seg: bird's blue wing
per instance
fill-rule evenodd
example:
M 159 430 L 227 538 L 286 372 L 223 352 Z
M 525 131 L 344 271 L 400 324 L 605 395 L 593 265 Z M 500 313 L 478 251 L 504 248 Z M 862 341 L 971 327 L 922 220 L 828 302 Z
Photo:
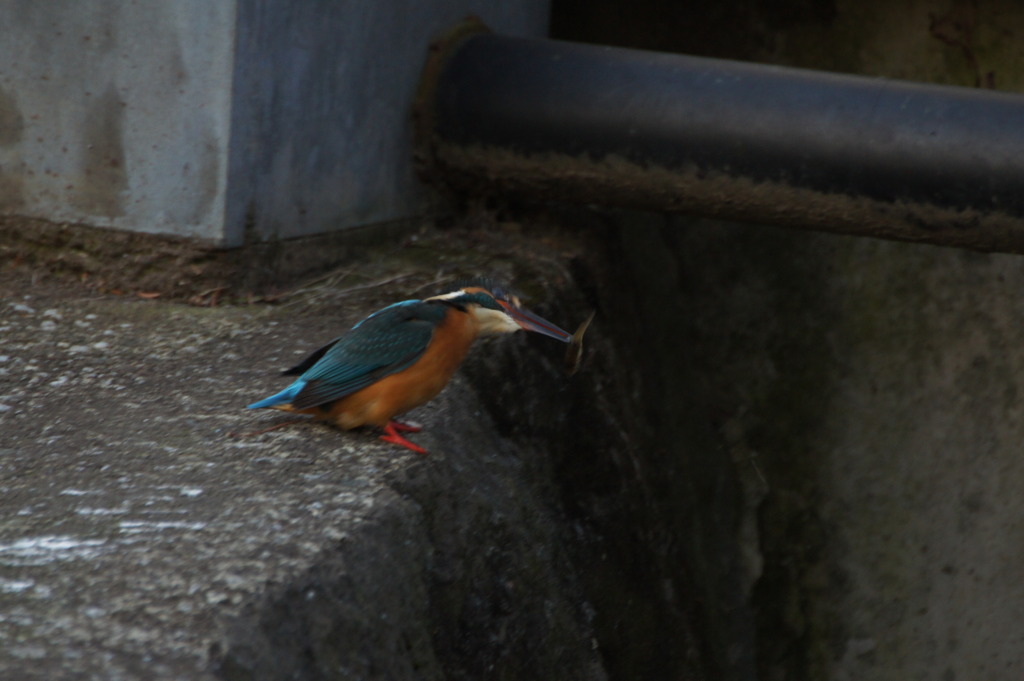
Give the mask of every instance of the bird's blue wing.
M 286 370 L 282 371 L 282 375 L 302 375 L 316 364 L 341 338 L 335 338 L 326 345 L 313 352 L 298 364 Z M 398 302 L 388 306 L 370 315 L 365 319 L 357 323 L 353 328 L 357 328 L 368 320 L 383 314 L 387 314 L 395 308 L 411 305 L 422 302 L 415 299 L 411 299 Z
M 366 387 L 387 375 L 401 371 L 416 362 L 427 349 L 435 326 L 443 318 L 444 310 L 433 305 L 411 304 L 406 302 L 383 309 L 360 322 L 348 333 L 318 352 L 322 356 L 299 378 L 306 383 L 290 403 L 294 409 L 304 409 L 332 402 Z

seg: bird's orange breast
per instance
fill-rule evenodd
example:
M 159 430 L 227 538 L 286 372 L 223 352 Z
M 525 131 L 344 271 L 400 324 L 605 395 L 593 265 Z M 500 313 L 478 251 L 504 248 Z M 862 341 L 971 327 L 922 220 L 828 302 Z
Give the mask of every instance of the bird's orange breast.
M 477 335 L 476 322 L 470 314 L 452 308 L 435 329 L 429 345 L 421 358 L 408 368 L 386 377 L 367 387 L 328 405 L 307 410 L 319 418 L 331 421 L 346 429 L 367 425 L 383 426 L 394 417 L 425 403 L 440 393 L 464 359 Z

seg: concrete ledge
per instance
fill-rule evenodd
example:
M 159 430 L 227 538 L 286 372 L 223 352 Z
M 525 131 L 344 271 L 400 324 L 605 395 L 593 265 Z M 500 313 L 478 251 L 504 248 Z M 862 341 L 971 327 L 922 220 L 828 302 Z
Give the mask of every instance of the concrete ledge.
M 159 294 L 161 299 L 200 302 L 247 299 L 266 293 L 274 294 L 345 263 L 374 249 L 387 250 L 398 246 L 425 224 L 420 221 L 403 221 L 268 243 L 254 243 L 232 249 L 219 248 L 211 243 L 190 239 L 99 228 L 79 224 L 57 223 L 37 219 L 0 216 L 0 258 L 16 267 L 30 267 L 36 277 L 42 274 L 85 285 L 100 292 Z
M 0 588 L 5 604 L 0 621 L 0 678 L 73 679 L 487 678 L 500 668 L 503 678 L 601 679 L 604 672 L 590 632 L 590 615 L 568 553 L 550 481 L 552 464 L 541 443 L 503 436 L 480 407 L 474 384 L 462 375 L 417 417 L 429 426 L 417 439 L 433 452 L 426 459 L 379 442 L 373 433 L 341 433 L 325 426 L 303 425 L 245 439 L 228 436 L 282 420 L 279 414 L 243 411 L 245 402 L 281 384 L 274 372 L 385 301 L 435 283 L 440 261 L 455 269 L 461 257 L 457 251 L 427 268 L 404 263 L 399 285 L 366 288 L 356 298 L 314 295 L 297 305 L 204 308 L 106 295 L 3 272 L 0 323 L 4 339 L 0 397 L 2 517 L 0 528 Z M 509 353 L 534 365 L 553 395 L 561 389 L 560 349 L 516 336 L 474 352 L 474 375 L 496 372 L 495 358 Z M 362 273 L 376 278 L 394 265 L 378 261 Z

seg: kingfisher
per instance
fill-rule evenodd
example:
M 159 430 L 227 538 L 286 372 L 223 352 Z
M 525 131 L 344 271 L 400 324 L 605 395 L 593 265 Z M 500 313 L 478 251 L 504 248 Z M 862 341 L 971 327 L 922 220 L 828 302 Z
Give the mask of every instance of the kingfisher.
M 291 385 L 275 395 L 249 405 L 248 409 L 269 408 L 306 414 L 348 430 L 367 425 L 383 428 L 383 440 L 425 455 L 428 451 L 404 438 L 402 432 L 418 432 L 421 427 L 397 421 L 395 417 L 425 403 L 441 392 L 464 359 L 476 337 L 515 333 L 522 329 L 569 343 L 573 335 L 524 308 L 519 298 L 491 280 L 479 279 L 431 298 L 403 300 L 378 310 L 282 374 L 299 376 Z

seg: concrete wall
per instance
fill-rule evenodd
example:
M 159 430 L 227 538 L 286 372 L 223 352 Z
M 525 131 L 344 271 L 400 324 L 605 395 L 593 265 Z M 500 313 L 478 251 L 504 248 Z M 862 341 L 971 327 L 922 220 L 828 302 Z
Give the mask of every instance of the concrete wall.
M 548 0 L 410 0 L 289 3 L 283 0 L 200 0 L 120 2 L 116 0 L 9 0 L 0 6 L 4 37 L 0 42 L 0 214 L 201 238 L 216 245 L 237 246 L 245 241 L 292 237 L 419 216 L 431 211 L 433 199 L 416 181 L 412 170 L 409 111 L 428 43 L 435 34 L 474 12 L 497 30 L 513 34 L 543 35 L 547 29 Z
M 32 0 L 8 0 L 0 5 L 0 25 L 4 26 L 0 49 L 0 215 L 20 215 L 140 231 L 172 233 L 215 240 L 222 237 L 230 99 L 234 10 L 233 2 L 121 2 L 117 0 L 55 0 L 43 3 Z
M 290 3 L 277 0 L 254 0 L 239 4 L 238 33 L 227 242 L 235 245 L 247 238 L 268 239 L 312 234 L 334 228 L 356 226 L 401 219 L 431 209 L 432 197 L 416 180 L 411 163 L 410 108 L 430 39 L 470 14 L 478 15 L 495 30 L 513 34 L 545 35 L 549 8 L 546 0 L 431 0 Z
M 617 220 L 630 275 L 615 278 L 619 290 L 653 292 L 636 300 L 649 306 L 615 316 L 602 309 L 598 319 L 633 317 L 650 326 L 636 343 L 663 343 L 659 352 L 635 353 L 656 363 L 651 382 L 666 413 L 654 423 L 706 421 L 718 430 L 718 447 L 705 445 L 705 460 L 728 457 L 744 492 L 745 518 L 735 526 L 716 524 L 739 539 L 736 564 L 747 569 L 749 612 L 720 596 L 729 592 L 701 573 L 700 550 L 686 561 L 713 626 L 701 626 L 730 667 L 719 678 L 778 680 L 1018 680 L 1024 667 L 1024 551 L 1022 353 L 1024 262 L 1020 256 L 982 254 L 917 245 L 655 216 L 647 224 Z M 695 3 L 635 0 L 628 16 L 619 0 L 556 2 L 553 29 L 555 36 L 949 84 L 1024 91 L 1020 35 L 1024 28 L 1022 4 L 1006 0 L 889 2 L 878 0 L 723 2 L 698 12 Z M 693 425 L 681 436 L 662 440 L 679 443 L 675 495 L 711 497 L 680 514 L 679 527 L 711 527 L 728 487 L 699 469 L 702 431 Z M 749 665 L 744 630 L 753 621 L 755 665 Z M 631 468 L 657 470 L 662 480 L 672 468 L 630 463 Z M 679 532 L 694 544 L 713 532 Z M 712 636 L 725 627 L 733 638 Z
M 955 85 L 987 87 L 1016 92 L 1024 91 L 1024 71 L 1017 66 L 1024 60 L 1024 42 L 1016 39 L 1024 7 L 1014 0 L 916 0 L 910 3 L 887 0 L 768 0 L 709 3 L 692 0 L 558 0 L 552 5 L 552 37 L 699 55 Z

